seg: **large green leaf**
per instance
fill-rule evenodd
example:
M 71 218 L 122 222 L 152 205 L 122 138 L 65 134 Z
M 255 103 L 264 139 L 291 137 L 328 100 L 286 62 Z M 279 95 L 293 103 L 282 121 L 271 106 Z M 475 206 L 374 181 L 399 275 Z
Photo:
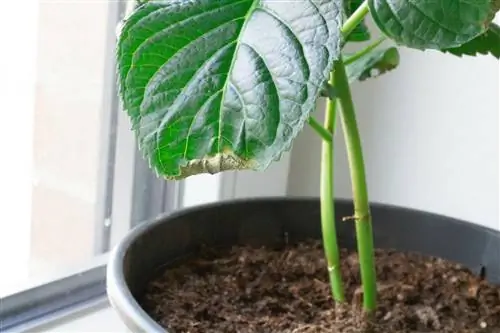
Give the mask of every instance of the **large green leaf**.
M 376 49 L 354 61 L 350 63 L 346 66 L 346 73 L 350 83 L 357 81 L 363 81 L 370 78 L 374 78 L 396 68 L 399 64 L 400 57 L 397 47 L 387 47 L 389 48 Z
M 226 170 L 241 169 L 263 170 L 287 150 L 309 116 L 339 52 L 342 0 L 303 0 L 294 2 L 270 0 L 169 0 L 148 2 L 137 9 L 125 21 L 120 34 L 117 56 L 120 90 L 124 106 L 131 119 L 141 150 L 157 173 L 173 180 L 199 173 L 214 173 Z
M 471 40 L 486 31 L 492 18 L 493 4 L 492 0 L 368 0 L 370 11 L 378 27 L 388 36 L 400 44 L 417 49 L 440 49 L 457 47 Z
M 361 42 L 370 40 L 371 36 L 370 32 L 366 24 L 364 18 L 356 27 L 347 37 L 347 41 L 352 42 Z M 344 0 L 344 4 L 346 16 L 349 17 L 353 14 L 364 1 L 365 0 Z
M 444 52 L 448 52 L 457 56 L 461 56 L 465 55 L 474 56 L 481 54 L 485 55 L 490 54 L 500 60 L 500 26 L 495 24 L 491 24 L 487 32 L 460 46 L 456 48 L 452 48 L 443 50 Z

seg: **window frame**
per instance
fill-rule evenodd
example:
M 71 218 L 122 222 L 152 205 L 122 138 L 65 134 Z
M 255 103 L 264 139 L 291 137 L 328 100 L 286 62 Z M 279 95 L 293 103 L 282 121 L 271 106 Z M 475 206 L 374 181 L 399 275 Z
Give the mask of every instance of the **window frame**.
M 23 332 L 35 330 L 42 326 L 61 319 L 81 310 L 91 308 L 105 300 L 105 272 L 107 256 L 101 256 L 91 265 L 71 274 L 58 279 L 42 282 L 37 285 L 6 297 L 2 299 L 0 313 L 2 319 L 0 329 L 4 332 Z
M 109 247 L 110 230 L 111 226 L 110 222 L 112 215 L 115 191 L 114 190 L 117 171 L 116 165 L 122 159 L 122 155 L 128 155 L 129 153 L 123 145 L 119 145 L 123 140 L 122 136 L 124 131 L 120 128 L 124 126 L 122 117 L 120 117 L 121 110 L 118 95 L 118 88 L 116 82 L 116 76 L 115 72 L 116 64 L 113 46 L 116 42 L 116 38 L 115 27 L 124 17 L 126 10 L 126 6 L 123 2 L 120 1 L 116 2 L 111 2 L 108 6 L 108 20 L 106 34 L 106 50 L 104 70 L 104 87 L 102 105 L 101 129 L 100 134 L 101 149 L 99 154 L 100 158 L 100 163 L 98 173 L 98 179 L 95 223 L 94 252 L 95 256 L 105 252 Z

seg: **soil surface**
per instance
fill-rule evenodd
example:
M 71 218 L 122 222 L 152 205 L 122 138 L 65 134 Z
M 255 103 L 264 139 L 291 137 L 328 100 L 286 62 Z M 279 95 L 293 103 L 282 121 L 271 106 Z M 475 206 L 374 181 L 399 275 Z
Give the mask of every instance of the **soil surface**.
M 168 270 L 150 284 L 142 302 L 146 311 L 165 328 L 177 333 L 275 333 L 310 333 L 314 332 L 343 333 L 435 333 L 500 333 L 500 288 L 490 285 L 459 265 L 442 260 L 409 253 L 381 250 L 376 251 L 379 297 L 378 310 L 371 322 L 363 318 L 360 311 L 362 295 L 360 284 L 358 258 L 356 253 L 343 252 L 341 262 L 349 305 L 335 307 L 331 298 L 322 246 L 317 242 L 308 242 L 282 249 L 239 247 L 223 251 L 203 249 L 198 257 L 177 268 Z

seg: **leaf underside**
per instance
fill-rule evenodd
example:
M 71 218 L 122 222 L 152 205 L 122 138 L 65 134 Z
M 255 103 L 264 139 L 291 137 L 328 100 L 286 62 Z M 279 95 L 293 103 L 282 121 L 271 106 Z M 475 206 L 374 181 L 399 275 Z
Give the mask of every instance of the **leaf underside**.
M 364 18 L 347 37 L 347 42 L 362 42 L 367 41 L 371 39 L 371 35 L 369 30 L 366 24 Z M 350 17 L 363 2 L 363 0 L 345 0 L 344 2 L 345 12 L 347 17 Z
M 485 55 L 490 54 L 496 58 L 500 60 L 500 26 L 492 23 L 489 28 L 487 32 L 460 46 L 456 48 L 444 49 L 443 52 L 448 52 L 454 55 L 459 56 L 467 55 L 470 56 L 475 56 L 479 54 Z
M 485 32 L 492 19 L 492 0 L 374 0 L 368 0 L 370 11 L 377 26 L 389 37 L 399 44 L 416 49 L 441 49 L 458 47 Z
M 387 72 L 396 68 L 399 64 L 399 53 L 397 47 L 387 47 L 389 48 L 378 49 L 374 50 L 346 66 L 346 72 L 350 83 L 357 81 L 363 81 L 370 78 L 375 78 Z
M 292 141 L 304 125 L 328 76 L 334 60 L 339 56 L 340 28 L 342 16 L 342 0 L 305 0 L 293 2 L 270 0 L 166 0 L 149 2 L 136 9 L 124 23 L 118 40 L 117 59 L 121 98 L 131 120 L 141 151 L 158 174 L 170 179 L 178 179 L 200 173 L 215 173 L 226 170 L 248 169 L 263 170 L 289 148 Z

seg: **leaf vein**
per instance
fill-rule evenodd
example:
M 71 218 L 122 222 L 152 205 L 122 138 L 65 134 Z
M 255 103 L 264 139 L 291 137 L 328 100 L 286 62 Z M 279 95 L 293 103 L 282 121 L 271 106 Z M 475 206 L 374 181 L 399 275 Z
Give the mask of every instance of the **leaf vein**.
M 416 4 L 412 1 L 410 0 L 406 1 L 408 2 L 409 6 L 414 8 L 417 11 L 423 16 L 433 23 L 440 27 L 443 30 L 451 33 L 455 35 L 457 35 L 460 33 L 447 27 L 440 22 L 434 18 L 430 16 L 426 13 Z
M 279 100 L 283 99 L 282 98 L 281 94 L 280 96 L 280 91 L 274 77 L 273 76 L 270 70 L 271 67 L 267 64 L 263 56 L 257 51 L 255 47 L 246 42 L 242 42 L 242 45 L 244 45 L 250 49 L 253 53 L 255 53 L 264 64 L 266 68 L 270 75 L 269 75 L 271 79 L 270 81 L 273 85 L 276 91 L 276 94 Z M 277 132 L 278 128 L 276 128 Z
M 306 80 L 309 80 L 310 70 L 310 66 L 307 60 L 304 49 L 297 35 L 288 24 L 286 24 L 282 18 L 276 13 L 270 9 L 268 8 L 261 7 L 260 9 L 275 20 L 290 33 L 293 38 L 293 40 L 297 44 L 293 46 L 299 51 L 301 57 L 297 57 L 297 59 L 302 59 L 304 60 L 304 64 L 306 67 L 305 73 Z
M 227 88 L 227 84 L 230 80 L 229 76 L 225 83 L 223 88 L 223 92 L 219 108 L 219 112 L 218 135 L 218 144 L 217 151 L 220 153 L 222 149 L 220 137 L 222 136 L 222 128 L 221 124 L 222 120 L 222 116 L 225 98 L 225 93 Z M 234 40 L 239 41 L 241 38 L 241 36 L 245 29 L 248 20 L 247 18 L 253 14 L 252 12 L 257 5 L 258 0 L 253 0 L 251 5 L 248 10 L 244 16 L 245 20 L 240 30 L 236 39 Z M 240 46 L 238 42 L 228 71 L 229 75 L 232 72 Z

